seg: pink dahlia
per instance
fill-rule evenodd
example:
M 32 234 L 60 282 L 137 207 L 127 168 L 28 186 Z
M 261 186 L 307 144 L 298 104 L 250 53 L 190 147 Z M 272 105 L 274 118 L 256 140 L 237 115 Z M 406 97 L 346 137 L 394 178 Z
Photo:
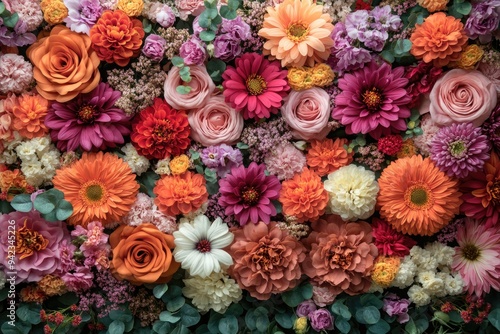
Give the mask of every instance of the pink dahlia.
M 87 94 L 81 94 L 74 99 L 65 103 L 54 102 L 50 110 L 45 119 L 45 124 L 50 130 L 50 134 L 53 141 L 57 143 L 57 147 L 62 151 L 73 151 L 80 148 L 86 151 L 93 151 L 116 147 L 117 144 L 124 144 L 124 136 L 130 135 L 130 119 L 122 110 L 114 106 L 115 102 L 121 97 L 121 93 L 112 89 L 107 83 L 100 83 L 94 90 Z
M 235 68 L 230 65 L 222 75 L 225 101 L 231 104 L 232 107 L 238 111 L 243 111 L 243 115 L 245 119 L 256 118 L 254 119 L 269 118 L 271 114 L 276 114 L 281 105 L 282 99 L 286 96 L 287 92 L 290 88 L 286 80 L 287 75 L 287 71 L 281 69 L 278 62 L 271 62 L 261 55 L 254 53 L 247 53 L 236 59 L 235 64 Z
M 458 229 L 456 239 L 460 247 L 455 248 L 456 252 L 453 258 L 452 269 L 459 272 L 464 282 L 465 287 L 469 294 L 475 293 L 478 296 L 489 293 L 491 288 L 500 292 L 500 244 L 497 239 L 500 231 L 497 227 L 488 227 L 478 220 L 467 219 L 465 225 Z
M 383 220 L 378 219 L 374 217 L 372 224 L 373 234 L 375 246 L 377 247 L 380 256 L 394 256 L 403 257 L 410 254 L 410 249 L 417 244 L 415 241 L 409 237 L 393 229 L 388 223 Z
M 225 210 L 225 215 L 234 215 L 242 227 L 249 221 L 256 224 L 262 221 L 266 223 L 270 223 L 270 217 L 276 215 L 276 210 L 271 200 L 277 200 L 281 189 L 281 185 L 277 177 L 273 175 L 265 176 L 265 165 L 259 165 L 252 161 L 248 168 L 241 166 L 233 168 L 227 176 L 219 181 L 220 188 L 219 191 L 221 195 L 218 202 Z
M 404 67 L 399 67 L 393 70 L 387 62 L 380 65 L 375 62 L 371 62 L 367 66 L 352 73 L 347 73 L 338 82 L 338 87 L 343 91 L 335 97 L 335 107 L 332 113 L 332 117 L 346 127 L 346 134 L 370 134 L 373 138 L 378 139 L 383 135 L 387 136 L 394 132 L 403 131 L 407 129 L 405 119 L 412 115 L 408 106 L 412 99 L 405 88 L 409 81 L 404 76 Z

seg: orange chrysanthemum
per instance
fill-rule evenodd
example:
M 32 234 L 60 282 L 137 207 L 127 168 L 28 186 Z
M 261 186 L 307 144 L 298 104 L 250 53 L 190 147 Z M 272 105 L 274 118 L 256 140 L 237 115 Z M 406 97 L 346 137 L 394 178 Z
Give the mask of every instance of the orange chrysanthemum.
M 270 59 L 276 59 L 280 60 L 283 67 L 290 65 L 294 67 L 301 67 L 305 65 L 313 67 L 315 63 L 319 63 L 325 61 L 330 55 L 330 48 L 334 45 L 331 36 L 334 27 L 330 15 L 323 13 L 323 6 L 317 5 L 310 0 L 286 0 L 274 8 L 268 7 L 266 16 L 264 17 L 263 28 L 261 28 L 258 34 L 267 40 L 263 51 L 264 55 L 271 55 Z
M 331 139 L 326 139 L 321 141 L 315 140 L 311 141 L 311 147 L 306 156 L 308 166 L 321 177 L 329 174 L 337 170 L 341 167 L 345 166 L 351 163 L 353 159 L 351 154 L 343 147 L 347 144 L 347 139 L 343 138 L 338 138 L 334 141 Z
M 69 201 L 73 207 L 73 213 L 67 221 L 72 225 L 81 225 L 85 228 L 91 221 L 100 221 L 103 225 L 116 223 L 129 211 L 137 196 L 139 185 L 135 180 L 135 176 L 128 164 L 118 157 L 110 153 L 85 153 L 80 160 L 65 168 L 58 170 L 53 180 L 54 187 L 64 193 L 65 200 Z
M 94 26 L 90 30 L 89 34 L 92 42 L 93 47 L 100 59 L 110 63 L 115 63 L 121 66 L 126 66 L 129 62 L 131 58 L 139 55 L 145 33 L 141 21 L 137 19 L 132 19 L 124 12 L 120 10 L 113 11 L 107 10 L 102 15 Z
M 0 189 L 1 191 L 0 196 L 0 200 L 7 200 L 9 203 L 17 194 L 26 193 L 31 193 L 35 190 L 33 186 L 29 185 L 26 181 L 25 177 L 20 170 L 16 169 L 14 171 L 8 170 L 4 170 L 0 172 Z
M 45 117 L 48 112 L 48 101 L 40 95 L 31 95 L 25 94 L 15 99 L 12 108 L 12 114 L 14 115 L 13 124 L 13 128 L 18 131 L 21 136 L 30 139 L 44 136 L 48 131 L 48 130 L 44 123 Z
M 422 7 L 428 10 L 429 12 L 433 13 L 433 12 L 445 10 L 448 2 L 448 0 L 417 0 L 417 3 Z
M 305 167 L 300 174 L 296 174 L 292 179 L 283 182 L 279 200 L 282 204 L 282 209 L 284 214 L 296 217 L 298 222 L 312 221 L 316 221 L 320 216 L 324 214 L 328 201 L 328 195 L 319 176 Z
M 446 66 L 449 62 L 458 60 L 461 56 L 461 52 L 466 45 L 468 38 L 464 30 L 464 26 L 459 19 L 449 16 L 442 12 L 439 12 L 428 16 L 422 24 L 416 24 L 416 28 L 410 38 L 412 43 L 411 54 L 427 63 L 433 62 L 434 66 L 439 67 Z
M 412 235 L 432 235 L 448 224 L 455 214 L 459 214 L 459 208 L 462 202 L 460 198 L 461 194 L 458 189 L 458 181 L 451 178 L 437 168 L 429 157 L 424 159 L 419 155 L 399 159 L 389 165 L 383 172 L 378 181 L 380 189 L 376 204 L 380 210 L 380 215 L 398 231 Z
M 155 203 L 162 212 L 170 216 L 174 216 L 180 214 L 186 214 L 199 209 L 208 198 L 205 178 L 201 175 L 188 171 L 180 175 L 167 175 L 158 180 L 153 190 L 156 196 Z

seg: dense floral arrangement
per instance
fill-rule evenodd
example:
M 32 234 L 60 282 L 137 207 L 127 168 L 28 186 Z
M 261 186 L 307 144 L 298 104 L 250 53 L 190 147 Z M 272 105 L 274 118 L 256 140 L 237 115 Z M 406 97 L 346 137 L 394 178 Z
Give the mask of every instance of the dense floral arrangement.
M 500 325 L 500 0 L 1 0 L 0 9 L 0 301 L 2 333 L 222 333 L 499 333 Z

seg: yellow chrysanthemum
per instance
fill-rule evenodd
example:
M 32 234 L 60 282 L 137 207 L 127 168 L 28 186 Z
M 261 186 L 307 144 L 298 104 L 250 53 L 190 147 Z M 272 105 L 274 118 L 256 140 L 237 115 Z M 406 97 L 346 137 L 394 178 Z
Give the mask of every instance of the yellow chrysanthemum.
M 170 170 L 173 175 L 179 175 L 184 173 L 189 167 L 190 163 L 189 158 L 187 155 L 183 154 L 176 157 L 169 162 L 169 164 Z
M 333 71 L 329 65 L 322 63 L 323 64 L 318 64 L 311 69 L 310 68 L 311 75 L 313 79 L 314 86 L 320 87 L 324 87 L 332 84 L 333 81 L 335 77 L 335 75 Z
M 484 54 L 484 50 L 476 44 L 471 44 L 473 45 L 468 45 L 464 50 L 461 55 L 460 58 L 455 65 L 459 68 L 468 70 L 470 69 L 474 69 L 476 64 L 480 61 Z
M 385 288 L 391 284 L 395 277 L 399 269 L 400 263 L 400 259 L 395 256 L 391 257 L 379 256 L 375 262 L 372 270 L 371 277 L 374 282 L 379 285 Z
M 44 20 L 48 23 L 52 25 L 62 23 L 64 19 L 68 16 L 68 10 L 63 1 L 61 0 L 43 0 L 40 4 L 42 10 L 44 15 Z
M 298 68 L 290 68 L 288 71 L 287 77 L 289 85 L 292 89 L 297 91 L 309 89 L 313 87 L 313 81 L 308 70 L 305 68 L 302 67 Z
M 119 0 L 117 6 L 117 8 L 121 10 L 131 17 L 140 16 L 142 11 L 144 7 L 144 3 L 143 0 Z

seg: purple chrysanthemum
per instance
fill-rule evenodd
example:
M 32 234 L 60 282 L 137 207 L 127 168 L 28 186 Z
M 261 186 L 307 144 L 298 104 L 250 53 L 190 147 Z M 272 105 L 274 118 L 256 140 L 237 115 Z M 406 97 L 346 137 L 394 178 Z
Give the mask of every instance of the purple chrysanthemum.
M 488 119 L 484 122 L 482 126 L 483 130 L 488 136 L 490 141 L 493 145 L 497 151 L 500 151 L 500 104 L 498 104 Z
M 338 81 L 338 86 L 342 91 L 335 99 L 335 107 L 332 114 L 333 118 L 345 126 L 347 134 L 369 134 L 375 139 L 389 135 L 394 132 L 403 131 L 407 129 L 405 120 L 411 113 L 408 104 L 411 100 L 405 88 L 408 83 L 408 79 L 404 78 L 404 67 L 393 68 L 385 62 L 380 65 L 375 62 L 371 62 L 367 66 L 352 73 L 347 73 Z
M 114 106 L 115 102 L 120 98 L 121 93 L 112 89 L 107 83 L 100 83 L 94 90 L 87 94 L 81 94 L 76 98 L 66 103 L 53 102 L 50 110 L 45 119 L 45 124 L 50 130 L 50 134 L 53 141 L 57 143 L 57 148 L 63 151 L 73 151 L 81 147 L 84 151 L 101 150 L 114 147 L 118 144 L 124 144 L 124 136 L 130 135 L 130 119 L 122 110 Z
M 490 147 L 487 136 L 483 135 L 480 128 L 475 126 L 471 123 L 455 123 L 449 126 L 441 128 L 438 133 L 434 136 L 431 146 L 431 158 L 439 169 L 450 176 L 460 178 L 465 178 L 472 172 L 477 172 L 482 170 L 485 162 L 490 156 Z
M 267 225 L 270 221 L 270 217 L 276 215 L 276 210 L 271 200 L 278 200 L 281 185 L 277 177 L 272 175 L 265 176 L 265 165 L 259 165 L 252 161 L 248 168 L 241 166 L 232 169 L 230 174 L 219 181 L 221 197 L 219 199 L 219 203 L 225 210 L 225 215 L 234 215 L 242 227 L 249 221 L 256 224 L 263 220 Z

